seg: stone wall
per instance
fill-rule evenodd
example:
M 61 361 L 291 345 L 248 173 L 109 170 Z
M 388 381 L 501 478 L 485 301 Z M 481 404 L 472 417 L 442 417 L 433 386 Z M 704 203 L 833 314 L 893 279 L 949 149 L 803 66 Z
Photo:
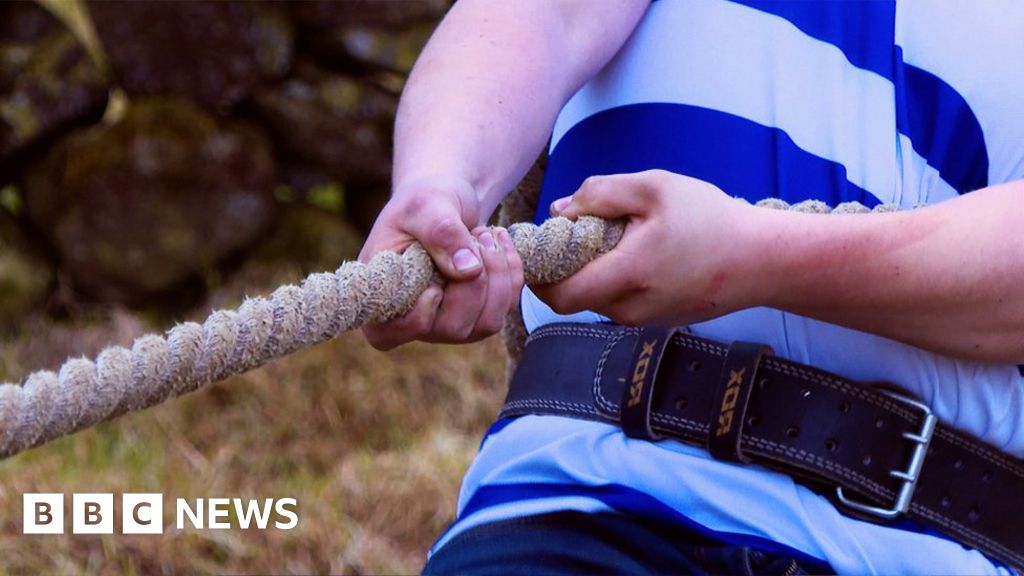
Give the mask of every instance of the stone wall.
M 364 232 L 388 194 L 392 125 L 398 94 L 419 50 L 449 4 L 444 0 L 310 0 L 285 2 L 89 0 L 81 6 L 100 48 L 91 55 L 62 21 L 35 2 L 0 2 L 0 222 L 0 233 L 7 245 L 24 238 L 76 298 L 141 306 L 202 289 L 204 277 L 246 254 L 271 231 L 288 205 L 312 203 L 347 216 Z

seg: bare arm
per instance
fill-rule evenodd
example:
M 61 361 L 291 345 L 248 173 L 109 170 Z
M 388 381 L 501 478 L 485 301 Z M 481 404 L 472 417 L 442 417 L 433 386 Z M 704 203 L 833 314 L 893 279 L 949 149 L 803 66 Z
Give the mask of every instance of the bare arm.
M 498 331 L 522 284 L 521 264 L 504 231 L 489 232 L 478 228 L 523 175 L 541 150 L 560 107 L 590 77 L 606 64 L 624 43 L 646 8 L 646 0 L 530 0 L 499 2 L 492 0 L 460 0 L 444 19 L 419 58 L 403 93 L 396 122 L 392 198 L 380 215 L 359 257 L 365 260 L 382 249 L 401 251 L 414 241 L 422 243 L 448 281 L 447 287 L 432 286 L 423 294 L 412 311 L 401 319 L 363 329 L 371 344 L 386 349 L 414 339 L 444 342 L 470 342 Z
M 460 0 L 445 18 L 418 59 L 401 100 L 395 130 L 394 180 L 396 193 L 402 193 L 409 183 L 432 177 L 462 177 L 475 189 L 482 219 L 486 219 L 504 196 L 521 179 L 542 148 L 559 109 L 579 87 L 609 61 L 627 39 L 646 7 L 647 1 L 537 0 L 498 2 L 491 0 Z
M 592 308 L 626 324 L 662 323 L 689 324 L 755 306 L 768 306 L 895 339 L 938 353 L 976 360 L 1024 363 L 1024 228 L 1019 219 L 1024 200 L 1024 180 L 982 189 L 937 205 L 894 213 L 836 215 L 806 214 L 757 208 L 733 199 L 707 182 L 659 171 L 589 178 L 568 205 L 557 211 L 573 218 L 583 213 L 630 220 L 619 246 L 559 285 L 537 290 L 558 312 Z
M 1019 218 L 1024 201 L 1024 180 L 982 189 L 931 207 L 904 212 L 856 217 L 809 218 L 805 215 L 774 213 L 760 215 L 757 243 L 776 247 L 770 254 L 762 254 L 763 303 L 815 318 L 886 336 L 941 353 L 978 360 L 1024 362 L 1024 227 Z

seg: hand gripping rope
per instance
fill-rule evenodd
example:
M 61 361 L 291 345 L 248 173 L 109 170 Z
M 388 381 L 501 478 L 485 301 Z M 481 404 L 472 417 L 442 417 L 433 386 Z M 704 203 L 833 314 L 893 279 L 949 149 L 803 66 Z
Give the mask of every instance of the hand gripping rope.
M 298 285 L 281 286 L 268 297 L 248 298 L 237 310 L 213 312 L 202 325 L 190 322 L 177 325 L 163 336 L 145 335 L 135 340 L 131 348 L 108 347 L 94 360 L 79 358 L 66 360 L 57 373 L 42 370 L 29 375 L 22 385 L 0 383 L 0 459 L 132 411 L 141 410 L 334 337 L 367 323 L 381 322 L 406 314 L 438 272 L 422 246 L 414 244 L 401 255 L 382 251 L 367 263 L 345 262 L 335 273 L 314 273 Z M 508 230 L 523 261 L 526 284 L 549 284 L 565 279 L 617 244 L 624 230 L 624 222 L 610 222 L 594 217 L 582 217 L 575 221 L 555 217 L 541 225 L 515 224 Z M 780 200 L 759 201 L 758 206 L 816 213 L 838 212 L 847 213 L 870 211 L 857 203 L 844 203 L 833 210 L 821 202 L 807 201 L 791 206 Z M 884 204 L 873 211 L 892 211 L 896 207 Z

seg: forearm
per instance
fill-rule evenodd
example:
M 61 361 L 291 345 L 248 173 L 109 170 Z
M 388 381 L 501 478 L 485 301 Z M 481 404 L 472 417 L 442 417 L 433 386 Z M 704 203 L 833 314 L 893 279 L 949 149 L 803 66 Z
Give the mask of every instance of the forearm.
M 892 338 L 941 353 L 980 360 L 1024 362 L 1024 227 L 1020 223 L 1020 207 L 1024 205 L 1024 180 L 980 190 L 935 206 L 896 213 L 864 215 L 812 215 L 760 210 L 754 218 L 747 241 L 752 287 L 750 305 L 765 305 Z
M 480 220 L 486 219 L 503 197 L 525 173 L 545 143 L 558 110 L 583 82 L 603 66 L 624 42 L 645 8 L 643 2 L 540 1 L 502 2 L 463 0 L 457 3 L 436 31 L 417 62 L 402 96 L 395 127 L 394 188 L 399 195 L 408 182 L 433 178 L 459 178 L 469 183 L 475 192 Z

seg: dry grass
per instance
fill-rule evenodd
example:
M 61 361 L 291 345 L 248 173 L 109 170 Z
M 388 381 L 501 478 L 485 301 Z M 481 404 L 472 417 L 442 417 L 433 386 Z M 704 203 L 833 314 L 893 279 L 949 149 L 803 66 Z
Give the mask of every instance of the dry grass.
M 410 345 L 385 355 L 371 349 L 357 332 L 278 361 L 270 365 L 145 412 L 133 414 L 0 463 L 0 574 L 79 573 L 91 574 L 262 573 L 411 573 L 420 570 L 428 547 L 452 518 L 459 480 L 503 397 L 504 352 L 498 338 L 467 347 Z M 67 493 L 65 511 L 69 527 L 71 492 L 113 492 L 117 504 L 121 492 L 163 492 L 166 532 L 159 536 L 22 535 L 22 495 L 27 492 Z M 52 367 L 68 354 L 93 354 L 110 341 L 125 343 L 148 327 L 128 313 L 117 312 L 74 326 L 54 326 L 42 321 L 26 321 L 21 336 L 0 346 L 0 377 L 18 379 L 34 368 Z M 296 530 L 174 530 L 174 498 L 225 497 L 251 498 L 292 497 L 298 499 L 300 520 Z M 244 273 L 211 300 L 216 306 L 231 305 L 240 295 L 239 283 L 261 275 Z M 304 270 L 262 275 L 265 281 L 295 280 Z
M 504 350 L 497 339 L 466 347 L 411 345 L 385 355 L 370 349 L 358 334 L 351 334 L 157 408 L 134 414 L 0 462 L 0 574 L 413 573 L 421 569 L 426 549 L 452 518 L 459 481 L 503 395 Z M 122 492 L 163 492 L 166 532 L 159 536 L 22 535 L 22 495 L 27 492 L 62 492 L 68 516 L 71 492 L 114 492 L 116 504 Z M 140 333 L 153 329 L 134 315 L 115 310 L 90 313 L 70 324 L 55 325 L 39 317 L 24 320 L 17 335 L 0 344 L 0 379 L 18 380 L 33 369 L 53 368 L 69 355 L 94 355 L 107 343 L 127 344 Z M 263 252 L 275 264 L 247 268 L 211 297 L 205 309 L 236 305 L 243 292 L 267 292 L 276 285 L 328 267 L 319 265 L 353 255 L 358 239 L 338 228 L 312 234 L 309 245 L 295 251 L 294 240 L 307 231 L 303 220 L 294 226 L 286 248 L 269 243 Z M 298 500 L 300 521 L 296 530 L 175 531 L 173 498 L 222 497 L 293 497 Z M 67 20 L 92 49 L 97 46 L 92 28 L 83 23 L 80 0 L 43 0 L 44 5 Z M 314 253 L 319 264 L 293 263 L 288 258 Z
M 421 567 L 427 547 L 451 519 L 459 480 L 500 400 L 503 352 L 497 339 L 459 349 L 415 344 L 385 355 L 369 348 L 358 334 L 351 334 L 169 404 L 123 418 L 0 463 L 0 573 L 64 573 L 413 573 Z M 293 530 L 166 531 L 163 536 L 22 536 L 20 499 L 25 492 L 162 492 L 168 509 L 175 497 L 295 497 L 299 503 L 300 524 Z M 173 510 L 165 509 L 165 522 L 174 523 Z

